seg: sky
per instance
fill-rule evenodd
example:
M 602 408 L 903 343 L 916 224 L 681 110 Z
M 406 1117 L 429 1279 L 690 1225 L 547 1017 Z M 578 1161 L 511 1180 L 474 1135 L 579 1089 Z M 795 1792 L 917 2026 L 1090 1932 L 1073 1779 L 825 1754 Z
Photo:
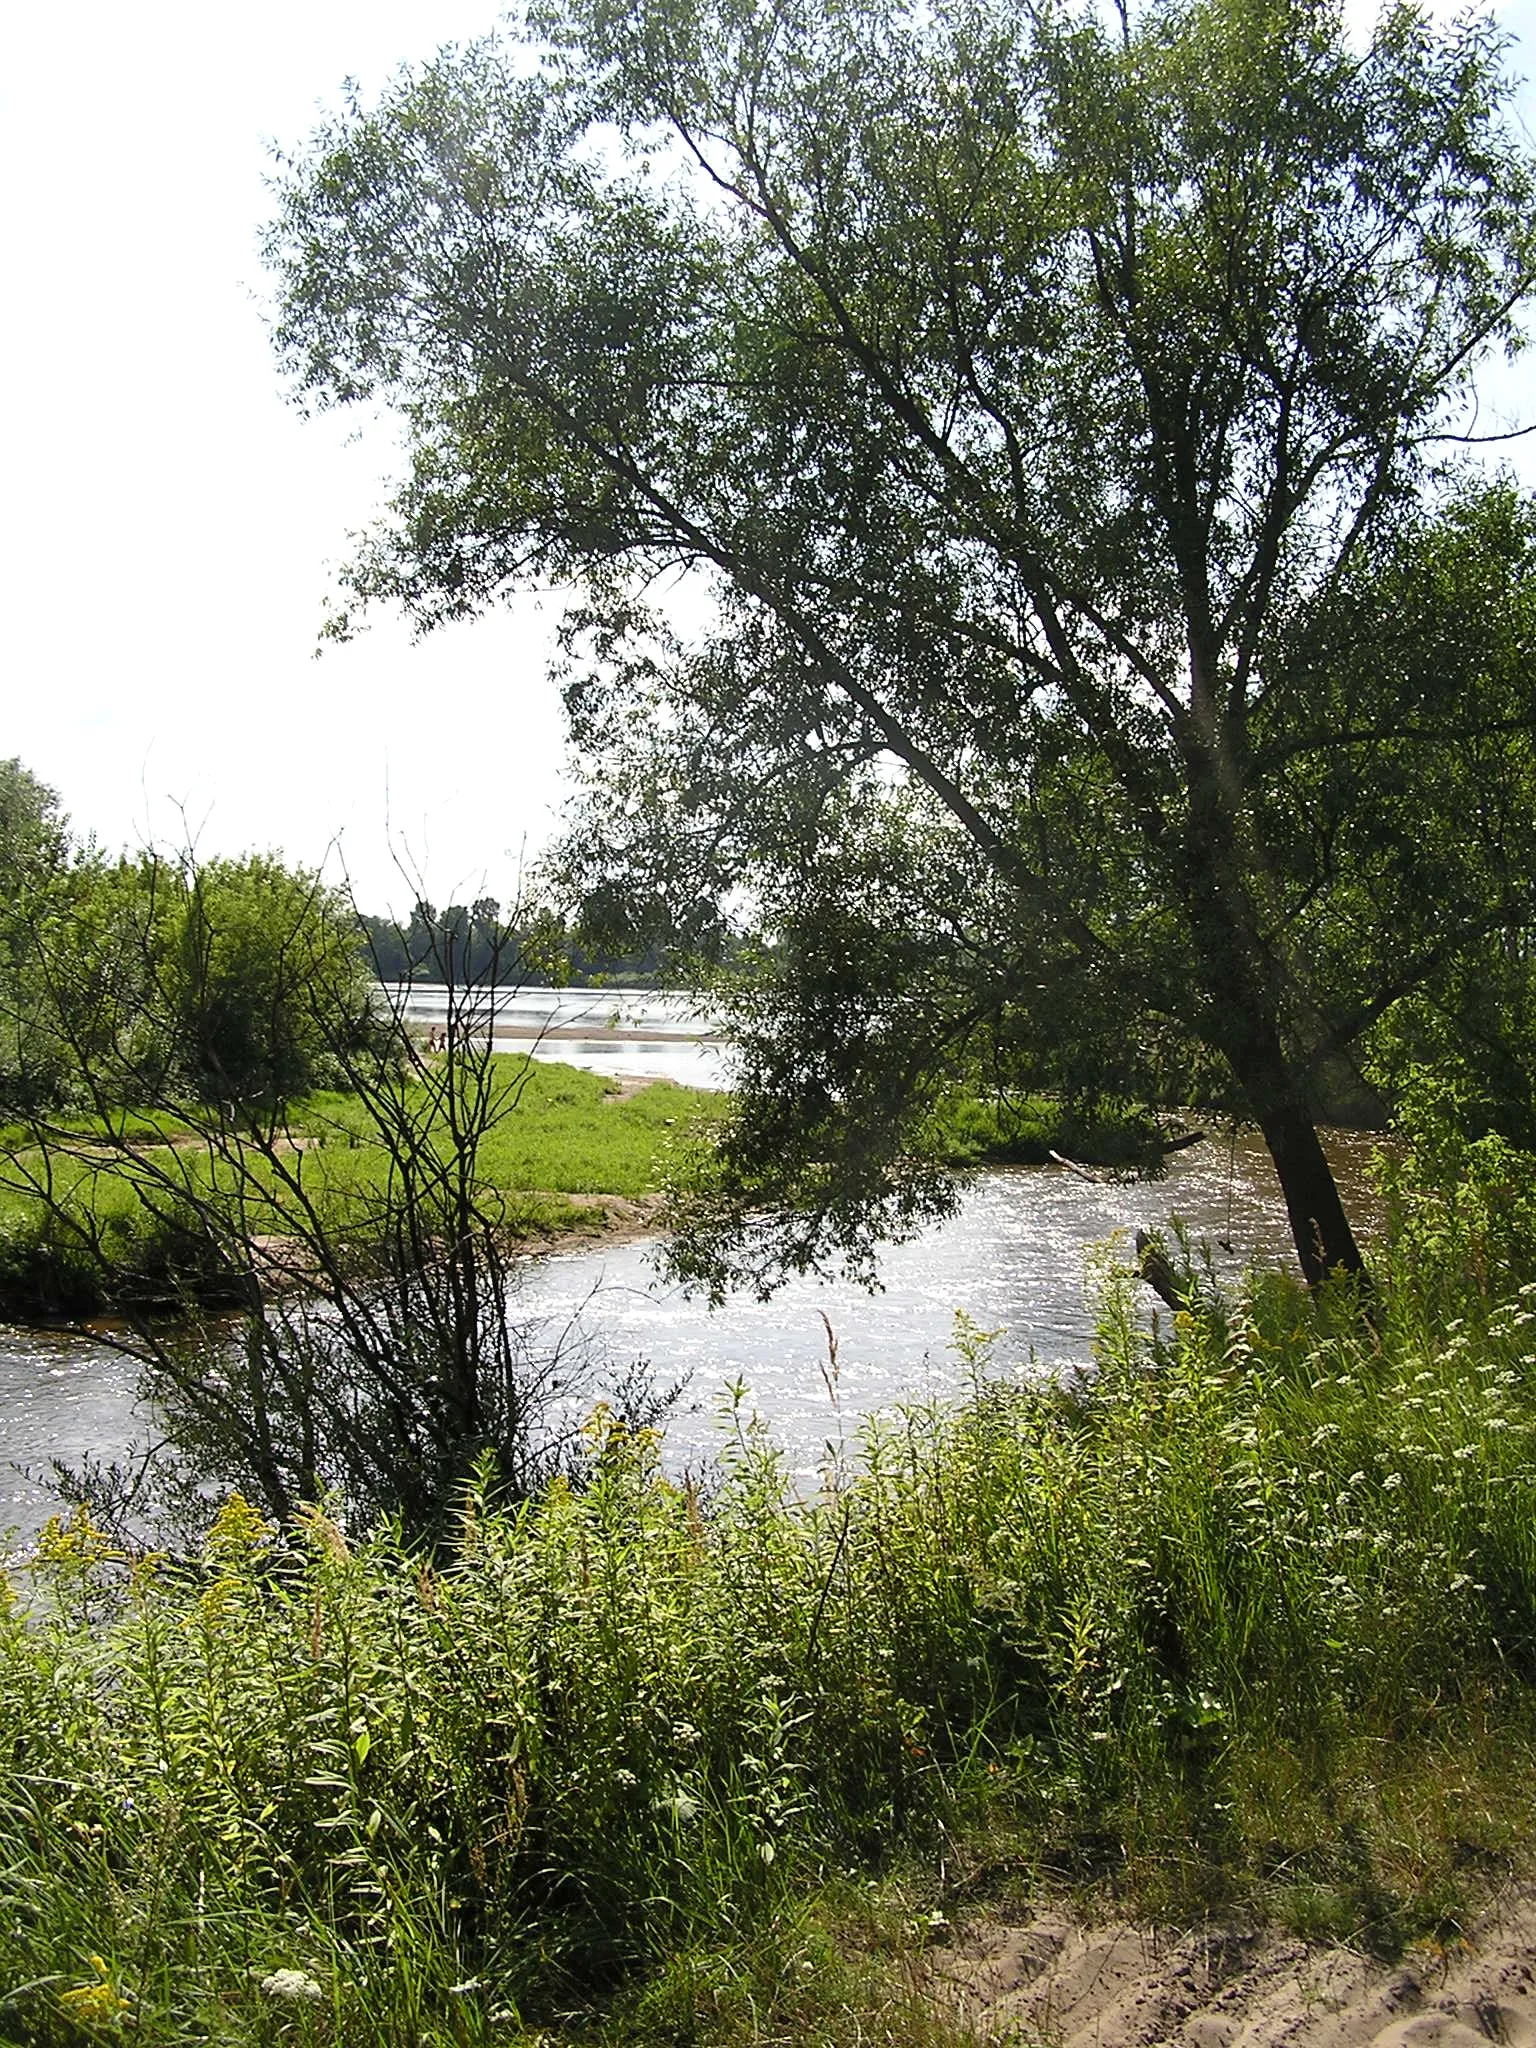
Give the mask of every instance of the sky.
M 370 98 L 400 66 L 493 26 L 494 0 L 270 0 L 258 10 L 183 0 L 40 0 L 8 10 L 0 38 L 0 250 L 8 308 L 0 327 L 0 388 L 5 392 L 5 488 L 0 494 L 0 759 L 18 754 L 104 847 L 193 843 L 210 856 L 271 849 L 305 865 L 344 864 L 363 908 L 406 910 L 420 883 L 437 902 L 515 895 L 522 864 L 549 840 L 562 796 L 562 719 L 546 665 L 557 606 L 534 597 L 414 643 L 402 621 L 383 616 L 355 643 L 315 653 L 325 596 L 398 461 L 387 423 L 303 418 L 286 403 L 267 340 L 258 237 L 270 210 L 271 145 L 300 143 L 351 77 Z M 1511 0 L 1498 16 L 1518 39 L 1514 67 L 1536 71 L 1536 0 Z M 1525 88 L 1525 126 L 1536 130 L 1536 94 Z

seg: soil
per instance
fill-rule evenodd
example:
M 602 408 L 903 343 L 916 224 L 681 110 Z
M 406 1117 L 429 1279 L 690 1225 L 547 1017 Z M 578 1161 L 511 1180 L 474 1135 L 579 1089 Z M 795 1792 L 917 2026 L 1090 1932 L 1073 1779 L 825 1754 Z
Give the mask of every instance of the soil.
M 1461 1943 L 1451 1949 L 1414 1949 L 1394 1965 L 1381 1964 L 1345 1947 L 1323 1948 L 1275 1932 L 1161 1932 L 1124 1925 L 1090 1925 L 1053 1913 L 1021 1925 L 988 1925 L 929 1957 L 930 1983 L 944 2005 L 985 2041 L 1004 2038 L 1022 2048 L 1271 2048 L 1485 2048 L 1488 2042 L 1536 2048 L 1536 1885 L 1507 1889 Z
M 666 1198 L 656 1194 L 630 1198 L 612 1194 L 559 1193 L 549 1197 L 590 1213 L 592 1222 L 555 1234 L 520 1236 L 511 1250 L 515 1258 L 540 1258 L 553 1252 L 587 1249 L 597 1244 L 617 1244 L 658 1234 Z

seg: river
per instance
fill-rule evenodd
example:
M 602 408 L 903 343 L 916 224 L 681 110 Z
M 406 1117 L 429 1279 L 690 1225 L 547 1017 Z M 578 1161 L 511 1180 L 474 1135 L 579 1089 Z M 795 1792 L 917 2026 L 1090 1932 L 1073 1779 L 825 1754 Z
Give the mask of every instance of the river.
M 575 1319 L 595 1349 L 619 1368 L 644 1359 L 660 1380 L 688 1382 L 668 1425 L 667 1456 L 676 1465 L 701 1462 L 717 1444 L 726 1387 L 739 1379 L 800 1473 L 814 1472 L 827 1440 L 855 1429 L 860 1413 L 907 1398 L 942 1395 L 956 1387 L 960 1370 L 951 1348 L 956 1310 L 997 1333 L 994 1362 L 1004 1370 L 1042 1375 L 1087 1363 L 1091 1356 L 1095 1314 L 1084 1283 L 1093 1247 L 1178 1218 L 1231 1276 L 1256 1259 L 1294 1263 L 1277 1185 L 1261 1143 L 1241 1133 L 1234 1146 L 1226 1135 L 1173 1156 L 1163 1180 L 1097 1185 L 1062 1167 L 982 1171 L 967 1184 L 958 1214 L 884 1254 L 881 1291 L 872 1296 L 852 1284 L 791 1280 L 770 1303 L 736 1299 L 715 1313 L 658 1282 L 650 1241 L 558 1253 L 523 1264 L 513 1313 L 555 1336 Z M 0 1528 L 33 1534 L 54 1505 L 39 1477 L 50 1459 L 120 1454 L 141 1427 L 133 1407 L 134 1367 L 88 1336 L 0 1328 Z M 495 1042 L 613 1074 L 644 1074 L 708 1085 L 724 1078 L 726 1055 L 682 1005 L 644 992 L 530 991 L 494 1019 Z M 1345 1133 L 1329 1147 L 1347 1185 L 1359 1192 L 1376 1140 Z M 424 1030 L 441 1021 L 441 998 L 413 990 L 407 1015 Z M 826 1315 L 838 1337 L 838 1407 L 825 1385 Z

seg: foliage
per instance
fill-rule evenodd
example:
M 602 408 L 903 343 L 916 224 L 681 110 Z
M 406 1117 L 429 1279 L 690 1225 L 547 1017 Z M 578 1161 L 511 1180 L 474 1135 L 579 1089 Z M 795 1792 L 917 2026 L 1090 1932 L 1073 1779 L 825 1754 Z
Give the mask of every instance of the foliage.
M 1105 1102 L 1095 1117 L 1074 1116 L 1058 1099 L 959 1090 L 940 1103 L 927 1141 L 945 1162 L 961 1168 L 984 1164 L 1043 1165 L 1057 1154 L 1085 1164 L 1157 1172 L 1168 1135 L 1154 1118 L 1134 1105 Z
M 54 1099 L 60 1087 L 61 1049 L 45 1023 L 46 1003 L 29 940 L 35 921 L 55 915 L 67 893 L 70 851 L 66 827 L 55 795 L 15 758 L 0 763 L 0 1105 Z
M 24 832 L 10 830 L 7 789 L 32 781 L 12 763 L 0 783 L 0 884 L 5 890 L 4 943 L 9 965 L 0 981 L 0 1023 L 9 1049 L 0 1065 L 0 1107 L 10 1114 L 48 1113 L 64 1109 L 125 1112 L 172 1097 L 223 1107 L 234 1116 L 259 1115 L 336 1078 L 340 1053 L 358 1053 L 379 1031 L 351 905 L 314 875 L 266 855 L 205 862 L 166 859 L 152 852 L 110 863 L 89 847 L 72 847 L 48 792 L 35 789 Z
M 565 632 L 569 718 L 589 771 L 567 871 L 598 919 L 711 958 L 734 915 L 754 916 L 769 941 L 739 996 L 743 1104 L 715 1182 L 711 1280 L 731 1278 L 733 1226 L 761 1273 L 765 1214 L 781 1219 L 780 1263 L 815 1263 L 931 1214 L 944 1188 L 902 1154 L 939 1094 L 980 1058 L 1081 1104 L 1195 1075 L 1241 1097 L 1271 1146 L 1308 1278 L 1359 1259 L 1313 1125 L 1320 1110 L 1380 1110 L 1359 1070 L 1362 1038 L 1415 990 L 1448 997 L 1499 933 L 1531 930 L 1532 512 L 1457 474 L 1479 362 L 1517 342 L 1536 271 L 1536 189 L 1492 26 L 1389 7 L 1359 50 L 1326 0 L 1178 0 L 1146 9 L 741 5 L 735 0 L 544 0 L 509 37 L 446 53 L 365 108 L 354 101 L 286 171 L 270 252 L 280 280 L 279 349 L 303 403 L 388 402 L 403 417 L 411 471 L 347 579 L 349 600 L 401 602 L 424 627 L 473 612 L 529 577 L 579 588 Z M 681 572 L 703 580 L 683 631 L 656 594 Z
M 1167 1329 L 1137 1325 L 1126 1275 L 1106 1271 L 1097 1373 L 1074 1389 L 989 1379 L 986 1333 L 959 1326 L 973 1385 L 963 1406 L 886 1414 L 804 1500 L 739 1395 L 725 1414 L 719 1472 L 708 1491 L 663 1472 L 654 1435 L 596 1411 L 579 1470 L 509 1510 L 485 1468 L 461 1500 L 451 1543 L 430 1559 L 387 1526 L 367 1536 L 315 1504 L 282 1530 L 231 1498 L 196 1565 L 124 1558 L 82 1518 L 52 1527 L 0 1635 L 0 1960 L 30 2039 L 72 2041 L 69 1998 L 110 1995 L 144 2040 L 270 2038 L 270 1972 L 301 1970 L 320 1991 L 312 2013 L 285 2021 L 311 2041 L 490 2041 L 569 2021 L 581 2032 L 617 1989 L 634 2030 L 721 2032 L 755 1946 L 797 1961 L 818 1938 L 797 1904 L 839 1870 L 854 1878 L 914 1857 L 921 1908 L 954 1912 L 979 1858 L 1122 1886 L 1175 1912 L 1242 1903 L 1383 1944 L 1455 1924 L 1469 1855 L 1497 1861 L 1523 1846 L 1536 1757 L 1529 1688 L 1536 1671 L 1536 1291 L 1528 1230 L 1491 1230 L 1508 1161 L 1474 1149 L 1455 1188 L 1400 1182 L 1399 1231 L 1367 1332 L 1346 1301 L 1261 1278 L 1231 1302 L 1204 1294 Z
M 166 1051 L 183 1087 L 197 1100 L 247 1107 L 282 1105 L 340 1077 L 343 1061 L 380 1033 L 350 902 L 305 872 L 288 870 L 272 856 L 187 864 L 176 874 L 163 915 L 164 968 L 154 991 L 165 1001 Z

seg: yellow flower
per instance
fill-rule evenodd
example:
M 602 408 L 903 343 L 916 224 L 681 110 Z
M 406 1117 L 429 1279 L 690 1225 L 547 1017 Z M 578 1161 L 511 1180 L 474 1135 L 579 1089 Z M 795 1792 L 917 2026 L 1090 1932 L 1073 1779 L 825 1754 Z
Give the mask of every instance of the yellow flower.
M 251 1563 L 257 1555 L 271 1543 L 275 1532 L 271 1524 L 238 1493 L 234 1492 L 223 1503 L 208 1534 L 206 1549 L 209 1559 L 227 1572 L 237 1572 Z
M 67 1569 L 87 1569 L 108 1560 L 119 1560 L 123 1555 L 106 1534 L 94 1525 L 84 1505 L 75 1508 L 67 1523 L 57 1516 L 51 1517 L 38 1537 L 37 1558 L 42 1565 Z
M 88 2028 L 113 2027 L 129 2009 L 130 1998 L 114 1986 L 105 1961 L 98 1955 L 93 1954 L 87 1959 L 96 1973 L 96 1981 L 72 1987 L 58 1993 L 58 2001 L 68 2017 L 78 2025 Z

